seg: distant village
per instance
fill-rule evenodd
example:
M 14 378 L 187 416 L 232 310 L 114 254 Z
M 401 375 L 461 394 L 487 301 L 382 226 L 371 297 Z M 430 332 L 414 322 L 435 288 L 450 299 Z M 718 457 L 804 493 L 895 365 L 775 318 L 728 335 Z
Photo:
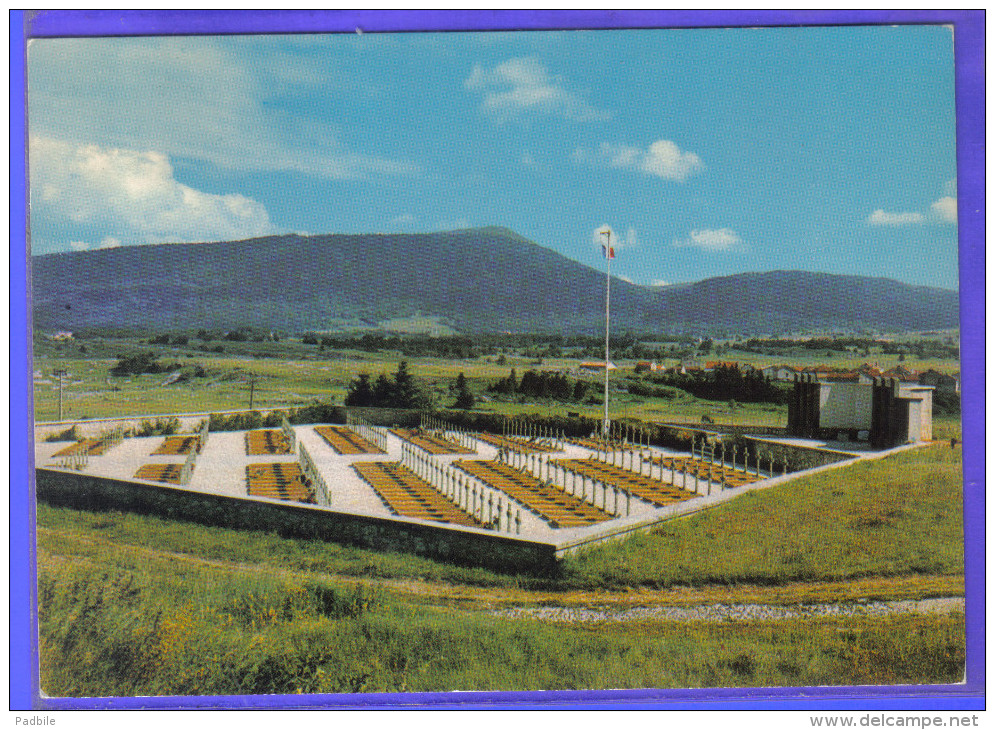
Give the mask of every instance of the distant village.
M 781 364 L 758 368 L 751 364 L 731 361 L 710 361 L 684 360 L 678 366 L 664 367 L 655 361 L 638 361 L 634 367 L 634 372 L 689 375 L 710 373 L 719 368 L 737 369 L 744 373 L 757 371 L 771 381 L 793 382 L 803 375 L 813 376 L 822 382 L 848 382 L 873 385 L 875 378 L 889 378 L 905 383 L 933 387 L 939 392 L 960 393 L 960 373 L 947 374 L 931 369 L 919 371 L 901 365 L 885 370 L 871 364 L 864 364 L 854 369 L 841 368 L 819 365 L 805 367 Z M 592 361 L 580 363 L 579 370 L 586 373 L 604 373 L 604 362 Z M 618 369 L 614 363 L 608 363 L 609 371 Z

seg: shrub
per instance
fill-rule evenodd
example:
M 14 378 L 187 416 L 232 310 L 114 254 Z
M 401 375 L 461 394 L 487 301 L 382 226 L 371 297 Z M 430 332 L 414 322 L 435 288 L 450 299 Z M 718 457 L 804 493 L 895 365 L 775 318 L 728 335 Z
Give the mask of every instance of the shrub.
M 290 423 L 296 425 L 322 423 L 345 423 L 345 408 L 325 403 L 316 402 L 311 405 L 283 410 L 275 410 L 265 416 L 259 411 L 228 414 L 211 413 L 209 418 L 210 430 L 219 432 L 249 430 L 266 427 L 273 428 L 280 426 L 283 416 Z
M 934 415 L 960 415 L 961 411 L 961 399 L 959 393 L 940 391 L 934 391 L 933 396 L 933 409 Z
M 64 431 L 50 434 L 45 438 L 45 442 L 53 442 L 78 441 L 83 438 L 81 430 L 78 424 L 75 424 Z
M 264 425 L 264 419 L 262 415 L 259 411 L 250 411 L 252 412 L 229 414 L 221 414 L 213 413 L 209 415 L 210 431 L 231 431 L 250 430 L 260 428 Z
M 153 420 L 146 419 L 142 420 L 138 429 L 134 432 L 134 436 L 141 437 L 145 437 L 165 435 L 170 435 L 178 433 L 180 428 L 180 423 L 178 419 L 173 416 L 168 418 L 160 418 Z
M 120 356 L 118 363 L 110 369 L 110 373 L 115 376 L 121 376 L 147 374 L 157 374 L 177 370 L 182 366 L 178 363 L 164 364 L 158 361 L 158 356 L 151 352 Z

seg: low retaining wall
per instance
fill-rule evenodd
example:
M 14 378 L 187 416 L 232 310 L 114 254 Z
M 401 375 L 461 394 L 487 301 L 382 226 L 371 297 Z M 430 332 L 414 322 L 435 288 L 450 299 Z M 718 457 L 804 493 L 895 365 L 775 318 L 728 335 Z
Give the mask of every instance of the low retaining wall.
M 342 409 L 355 416 L 359 416 L 371 425 L 409 428 L 418 427 L 423 411 L 416 409 L 384 408 L 376 407 L 357 407 L 349 406 Z
M 181 431 L 189 432 L 198 427 L 200 423 L 207 419 L 211 413 L 203 413 L 169 414 L 159 414 L 100 419 L 71 420 L 58 422 L 40 422 L 35 424 L 34 429 L 35 441 L 44 441 L 48 437 L 55 434 L 61 434 L 75 426 L 81 437 L 96 437 L 119 426 L 125 429 L 139 429 L 143 421 L 167 420 L 175 417 L 179 422 Z M 225 411 L 226 414 L 234 414 L 248 411 Z
M 175 418 L 179 423 L 180 432 L 190 433 L 211 416 L 228 419 L 255 415 L 260 422 L 289 414 L 291 423 L 298 425 L 306 423 L 330 423 L 345 424 L 347 412 L 360 416 L 372 425 L 410 427 L 418 426 L 422 411 L 411 409 L 379 408 L 332 406 L 321 404 L 276 408 L 220 410 L 196 413 L 158 414 L 97 419 L 67 420 L 59 422 L 39 422 L 34 425 L 34 441 L 42 441 L 55 434 L 61 434 L 75 427 L 81 437 L 96 437 L 119 426 L 125 429 L 139 430 L 143 423 Z M 321 418 L 307 419 L 309 410 L 320 410 Z
M 768 435 L 787 436 L 788 432 L 786 427 L 780 426 L 746 425 L 704 424 L 699 421 L 683 423 L 677 422 L 660 422 L 654 425 L 695 431 L 736 435 L 746 435 L 759 436 Z
M 783 462 L 787 463 L 789 472 L 804 471 L 819 467 L 857 459 L 858 457 L 851 453 L 810 446 L 797 445 L 771 441 L 748 436 L 737 436 L 735 440 L 737 444 L 746 449 L 750 454 L 750 459 L 755 458 L 758 452 L 763 455 L 762 459 L 766 461 L 770 457 L 777 463 Z
M 558 569 L 555 545 L 479 530 L 471 530 L 404 520 L 337 512 L 315 506 L 264 501 L 249 498 L 215 494 L 144 482 L 113 479 L 63 470 L 39 468 L 35 470 L 37 498 L 51 505 L 98 511 L 118 510 L 192 522 L 209 526 L 278 532 L 281 536 L 344 543 L 385 551 L 409 552 L 456 564 L 481 566 L 505 572 L 525 572 L 543 575 L 553 575 Z
M 735 431 L 719 426 L 683 426 L 671 424 L 656 424 L 658 431 L 658 437 L 655 444 L 682 451 L 689 450 L 692 437 L 697 440 L 703 438 L 719 438 L 728 444 L 736 444 L 740 454 L 747 454 L 751 461 L 755 460 L 760 452 L 764 463 L 771 457 L 776 464 L 786 463 L 788 472 L 797 472 L 857 458 L 854 454 L 817 447 L 781 443 L 750 435 L 742 430 Z

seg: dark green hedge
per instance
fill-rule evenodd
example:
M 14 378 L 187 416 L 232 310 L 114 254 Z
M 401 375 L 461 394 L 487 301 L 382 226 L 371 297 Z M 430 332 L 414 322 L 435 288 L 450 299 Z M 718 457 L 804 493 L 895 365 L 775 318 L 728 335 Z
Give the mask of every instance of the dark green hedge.
M 264 415 L 259 411 L 230 414 L 211 413 L 209 418 L 210 430 L 214 432 L 250 430 L 264 427 L 271 428 L 279 427 L 283 416 L 292 424 L 334 423 L 341 424 L 346 422 L 346 411 L 345 407 L 319 403 L 315 403 L 311 405 L 283 410 L 274 410 Z

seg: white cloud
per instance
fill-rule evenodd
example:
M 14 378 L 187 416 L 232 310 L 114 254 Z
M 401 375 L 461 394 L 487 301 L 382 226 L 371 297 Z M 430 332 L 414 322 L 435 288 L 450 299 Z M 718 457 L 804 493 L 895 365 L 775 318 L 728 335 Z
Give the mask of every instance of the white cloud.
M 340 128 L 305 111 L 298 113 L 272 101 L 291 92 L 324 95 L 346 92 L 334 87 L 341 70 L 325 68 L 305 55 L 283 52 L 262 63 L 243 40 L 205 37 L 43 39 L 31 41 L 28 48 L 29 126 L 35 135 L 110 148 L 157 150 L 170 157 L 204 161 L 229 170 L 297 172 L 338 179 L 417 174 L 420 168 L 410 162 L 359 152 L 344 144 Z
M 690 176 L 702 170 L 704 166 L 699 156 L 695 153 L 681 150 L 675 143 L 669 140 L 662 139 L 654 142 L 645 150 L 635 146 L 603 142 L 595 153 L 579 148 L 574 151 L 573 158 L 575 162 L 600 164 L 612 167 L 631 170 L 673 181 L 683 182 Z
M 655 279 L 651 281 L 650 286 L 657 287 L 664 287 L 669 286 L 673 283 L 671 282 L 660 279 Z
M 902 212 L 900 213 L 888 212 L 881 209 L 877 209 L 868 217 L 867 222 L 872 225 L 889 226 L 894 226 L 917 225 L 922 223 L 924 219 L 923 215 L 918 212 Z
M 202 192 L 180 183 L 175 179 L 169 158 L 159 152 L 101 148 L 95 145 L 79 146 L 55 140 L 33 137 L 29 146 L 31 181 L 32 215 L 44 214 L 54 219 L 82 226 L 111 228 L 119 234 L 103 238 L 98 248 L 116 247 L 124 240 L 130 243 L 148 243 L 236 239 L 275 233 L 265 207 L 256 200 L 237 194 L 220 195 Z
M 632 279 L 630 277 L 623 275 L 616 275 L 616 278 L 631 284 L 634 283 Z
M 950 179 L 942 186 L 943 196 L 933 202 L 925 213 L 917 211 L 897 212 L 889 212 L 882 209 L 877 209 L 867 217 L 867 224 L 879 226 L 908 226 L 926 224 L 938 224 L 949 223 L 956 224 L 958 219 L 957 210 L 957 179 Z
M 957 200 L 955 197 L 945 196 L 932 203 L 931 208 L 932 213 L 941 221 L 951 223 L 956 223 L 958 219 L 957 206 Z
M 691 231 L 688 238 L 674 241 L 674 247 L 693 247 L 712 252 L 740 251 L 745 247 L 743 241 L 736 232 L 728 228 L 719 229 L 697 229 Z
M 609 119 L 610 114 L 591 105 L 579 95 L 566 89 L 561 79 L 552 77 L 538 60 L 532 57 L 511 58 L 489 70 L 475 64 L 464 84 L 466 88 L 483 94 L 482 107 L 502 119 L 529 113 L 551 114 L 578 121 L 596 121 Z
M 460 217 L 460 218 L 448 220 L 442 220 L 437 223 L 437 229 L 441 231 L 464 230 L 472 227 L 470 221 L 464 217 Z
M 105 236 L 96 247 L 98 249 L 104 249 L 115 248 L 121 246 L 121 241 L 117 238 L 109 236 Z M 89 242 L 85 241 L 70 241 L 69 245 L 72 250 L 79 251 L 89 250 L 91 247 Z
M 406 213 L 396 216 L 387 222 L 389 226 L 408 226 L 414 224 L 417 219 L 414 215 Z

